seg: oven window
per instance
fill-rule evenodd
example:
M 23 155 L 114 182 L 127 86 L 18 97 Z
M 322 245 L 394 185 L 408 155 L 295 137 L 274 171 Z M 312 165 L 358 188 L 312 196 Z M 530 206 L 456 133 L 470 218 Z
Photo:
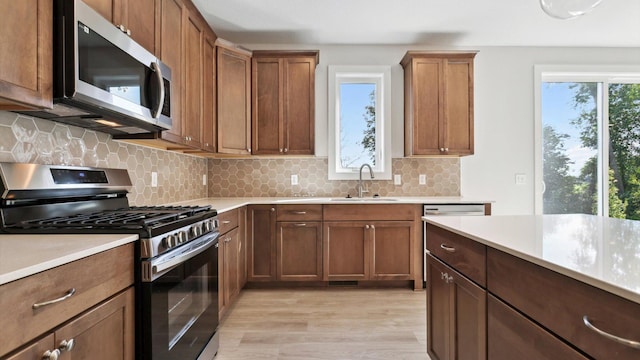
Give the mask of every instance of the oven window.
M 209 307 L 212 303 L 212 293 L 209 288 L 209 264 L 207 263 L 198 269 L 168 292 L 167 301 L 167 308 L 168 332 L 169 338 L 168 349 L 171 350 L 174 346 L 191 327 L 196 321 Z

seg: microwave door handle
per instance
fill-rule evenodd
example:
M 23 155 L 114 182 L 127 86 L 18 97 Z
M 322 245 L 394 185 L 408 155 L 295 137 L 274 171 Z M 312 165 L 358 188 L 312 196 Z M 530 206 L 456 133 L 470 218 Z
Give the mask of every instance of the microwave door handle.
M 157 118 L 160 116 L 163 106 L 165 98 L 165 94 L 164 83 L 162 74 L 160 66 L 158 62 L 151 62 L 151 68 L 153 69 L 157 79 L 159 92 L 157 108 L 152 110 L 152 117 Z

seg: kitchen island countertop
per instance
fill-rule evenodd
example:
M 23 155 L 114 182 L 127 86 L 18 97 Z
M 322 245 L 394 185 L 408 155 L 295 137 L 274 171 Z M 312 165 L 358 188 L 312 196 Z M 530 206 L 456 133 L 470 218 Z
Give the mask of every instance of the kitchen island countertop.
M 132 242 L 138 239 L 138 234 L 92 234 L 72 235 L 66 234 L 62 235 L 34 234 L 1 234 L 0 239 L 0 285 L 43 271 Z
M 429 224 L 435 225 L 533 263 L 635 302 L 640 304 L 640 221 L 615 219 L 597 216 L 576 214 L 574 215 L 533 215 L 470 217 L 458 216 L 422 217 Z

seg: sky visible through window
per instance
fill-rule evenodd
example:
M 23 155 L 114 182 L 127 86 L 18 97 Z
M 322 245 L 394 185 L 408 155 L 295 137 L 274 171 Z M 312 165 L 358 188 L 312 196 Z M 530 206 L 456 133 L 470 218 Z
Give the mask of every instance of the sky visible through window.
M 552 126 L 558 134 L 565 134 L 570 136 L 564 140 L 564 144 L 567 156 L 572 160 L 569 166 L 569 174 L 576 177 L 580 172 L 587 160 L 596 154 L 596 150 L 582 146 L 580 138 L 580 132 L 579 128 L 571 123 L 572 120 L 577 118 L 580 113 L 579 109 L 574 108 L 573 99 L 576 89 L 569 88 L 576 83 L 557 83 L 545 82 L 542 86 L 542 126 Z M 595 106 L 591 101 L 590 107 Z
M 340 88 L 340 156 L 343 168 L 359 168 L 362 164 L 367 163 L 375 166 L 368 152 L 361 143 L 363 139 L 366 126 L 365 115 L 367 106 L 371 104 L 370 94 L 375 91 L 376 83 L 341 83 Z

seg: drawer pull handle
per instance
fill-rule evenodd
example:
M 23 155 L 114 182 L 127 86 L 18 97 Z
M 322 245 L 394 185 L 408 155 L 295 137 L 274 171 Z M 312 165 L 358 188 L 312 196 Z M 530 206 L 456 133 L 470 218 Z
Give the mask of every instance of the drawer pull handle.
M 59 346 L 58 349 L 59 350 L 62 352 L 66 351 L 67 352 L 72 351 L 75 345 L 75 341 L 73 338 L 68 340 L 63 340 L 61 341 Z
M 292 211 L 293 214 L 300 215 L 304 215 L 308 213 L 305 211 Z
M 457 250 L 453 247 L 448 246 L 444 244 L 442 244 L 441 243 L 440 248 L 448 252 L 453 253 Z
M 76 290 L 75 288 L 72 288 L 63 296 L 59 298 L 52 300 L 46 301 L 41 303 L 37 303 L 32 305 L 32 309 L 37 309 L 44 306 L 51 305 L 56 303 L 61 302 L 69 298 L 75 294 Z
M 231 221 L 229 220 L 223 220 L 222 223 L 223 224 L 225 225 L 231 223 Z
M 294 226 L 299 227 L 305 227 L 306 225 L 306 223 L 297 223 L 295 224 L 294 225 Z
M 52 351 L 48 350 L 43 354 L 42 359 L 45 360 L 57 360 L 60 355 L 60 350 L 56 349 L 55 349 Z
M 604 331 L 599 329 L 592 324 L 591 323 L 586 314 L 583 318 L 583 321 L 586 327 L 600 335 L 611 340 L 616 342 L 636 349 L 640 349 L 640 342 L 626 339 L 615 335 L 610 334 Z

